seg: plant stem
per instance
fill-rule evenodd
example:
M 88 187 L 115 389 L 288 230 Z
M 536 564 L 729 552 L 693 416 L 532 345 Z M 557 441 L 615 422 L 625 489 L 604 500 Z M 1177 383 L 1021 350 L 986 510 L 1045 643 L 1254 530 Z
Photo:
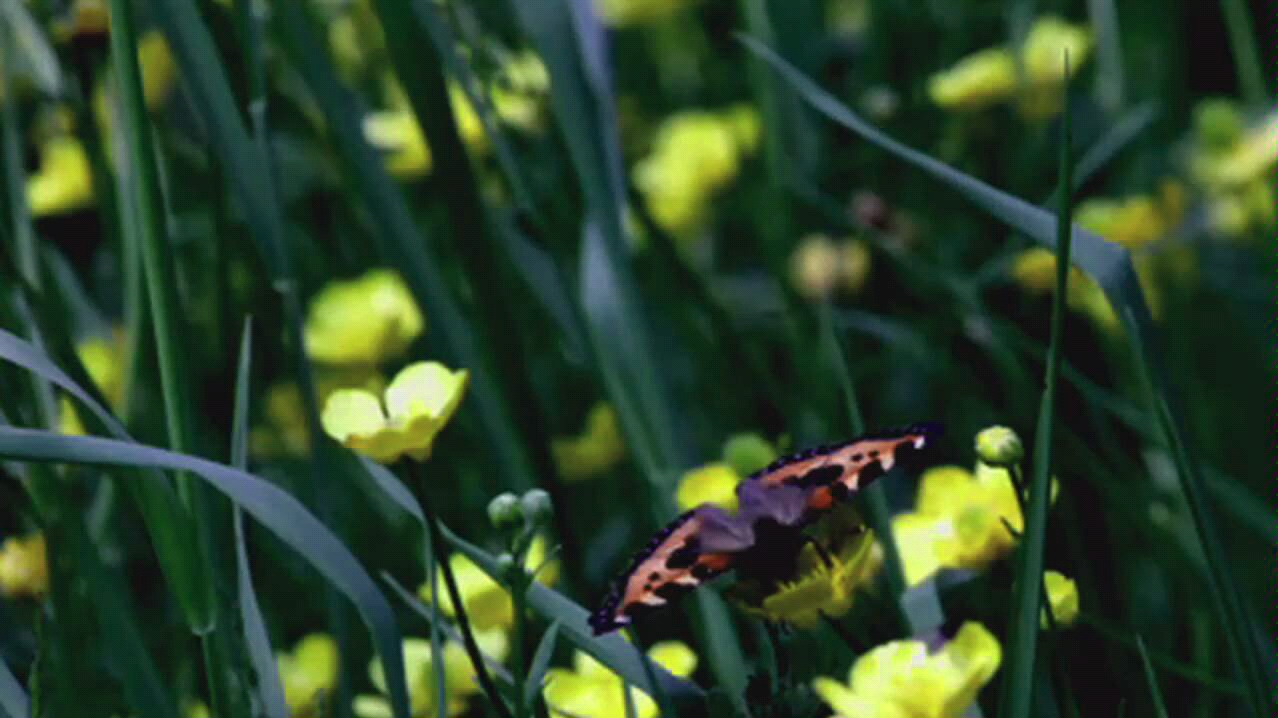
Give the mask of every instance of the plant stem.
M 481 688 L 501 718 L 512 718 L 508 707 L 502 698 L 491 678 L 476 640 L 462 600 L 455 576 L 449 560 L 437 560 L 462 637 L 464 646 Z M 419 487 L 419 499 L 425 519 L 432 548 L 436 550 L 447 545 L 429 497 L 429 493 L 416 463 L 409 460 L 406 470 Z

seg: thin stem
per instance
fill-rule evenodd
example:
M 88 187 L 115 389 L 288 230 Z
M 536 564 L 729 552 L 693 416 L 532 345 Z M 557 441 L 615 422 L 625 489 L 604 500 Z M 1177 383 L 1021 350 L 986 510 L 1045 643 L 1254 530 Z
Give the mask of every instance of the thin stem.
M 439 565 L 461 634 L 464 646 L 481 688 L 501 718 L 512 718 L 508 707 L 502 698 L 491 678 L 476 640 L 450 562 L 446 560 L 439 560 Z M 407 471 L 415 484 L 419 485 L 419 499 L 426 522 L 432 549 L 434 550 L 447 545 L 429 497 L 429 493 L 415 462 L 408 461 Z

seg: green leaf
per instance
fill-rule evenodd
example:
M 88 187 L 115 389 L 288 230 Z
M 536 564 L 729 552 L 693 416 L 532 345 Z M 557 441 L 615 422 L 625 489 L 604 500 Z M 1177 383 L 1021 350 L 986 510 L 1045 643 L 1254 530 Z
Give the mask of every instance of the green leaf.
M 1252 711 L 1264 715 L 1269 704 L 1266 674 L 1259 644 L 1251 637 L 1248 605 L 1244 602 L 1222 542 L 1195 453 L 1191 450 L 1181 416 L 1173 403 L 1174 396 L 1159 355 L 1157 333 L 1127 250 L 1075 225 L 1070 231 L 1073 263 L 1093 278 L 1101 287 L 1122 322 L 1138 368 L 1144 373 L 1149 399 L 1166 445 L 1172 449 L 1180 484 L 1189 505 L 1209 572 L 1209 596 L 1224 628 L 1233 659 L 1245 677 Z M 866 140 L 932 176 L 997 219 L 1048 247 L 1056 247 L 1057 237 L 1051 214 L 898 142 L 874 128 L 757 40 L 743 36 L 740 41 L 766 61 L 813 107 Z
M 233 510 L 233 523 L 239 608 L 245 643 L 257 680 L 251 687 L 257 704 L 268 718 L 288 718 L 289 713 L 275 658 L 253 584 L 247 552 L 242 510 L 237 507 Z M 245 318 L 237 367 L 232 431 L 231 464 L 241 471 L 247 469 L 252 342 L 252 319 Z
M 1135 642 L 1142 664 L 1143 674 L 1153 702 L 1155 717 L 1160 718 L 1168 718 L 1166 706 L 1151 662 L 1142 638 L 1138 633 L 1135 637 Z
M 523 691 L 523 698 L 525 705 L 532 706 L 542 691 L 546 673 L 552 660 L 561 624 L 557 619 L 550 623 L 539 642 L 532 658 Z
M 17 53 L 9 56 L 16 61 L 16 72 L 10 72 L 11 77 L 20 74 L 26 75 L 40 92 L 50 97 L 61 97 L 64 92 L 62 74 L 56 54 L 41 26 L 30 13 L 26 4 L 18 0 L 1 0 L 0 5 L 0 14 L 8 28 L 9 38 L 15 42 Z
M 30 710 L 30 701 L 26 693 L 4 661 L 0 659 L 0 713 L 9 718 L 26 718 L 31 715 Z
M 1040 613 L 1043 600 L 1043 577 L 1047 519 L 1050 500 L 1051 464 L 1056 390 L 1062 354 L 1067 281 L 1070 273 L 1072 159 L 1070 135 L 1070 104 L 1066 94 L 1061 126 L 1060 169 L 1057 193 L 1061 200 L 1058 210 L 1056 271 L 1046 372 L 1033 449 L 1033 471 L 1025 504 L 1025 522 L 1018 551 L 1007 643 L 1007 666 L 1000 703 L 1000 716 L 1029 717 L 1032 706 Z M 1067 79 L 1061 92 L 1067 93 Z

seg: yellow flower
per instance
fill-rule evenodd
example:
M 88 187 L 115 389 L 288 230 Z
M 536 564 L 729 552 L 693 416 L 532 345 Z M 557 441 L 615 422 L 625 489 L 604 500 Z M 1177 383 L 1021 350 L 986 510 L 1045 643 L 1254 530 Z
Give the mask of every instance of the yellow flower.
M 1066 627 L 1072 624 L 1078 616 L 1080 604 L 1076 582 L 1058 572 L 1049 570 L 1044 573 L 1044 582 L 1047 599 L 1051 608 L 1053 618 L 1057 626 Z M 1047 612 L 1044 609 L 1041 613 L 1041 625 L 1045 628 L 1049 627 Z
M 1198 140 L 1191 153 L 1189 161 L 1190 176 L 1205 195 L 1210 226 L 1222 234 L 1235 237 L 1258 233 L 1273 225 L 1277 221 L 1271 171 L 1278 159 L 1278 112 L 1272 113 L 1254 128 L 1244 131 L 1236 108 L 1228 101 L 1216 100 L 1202 103 L 1198 109 Z M 1238 127 L 1225 120 L 1225 116 L 1231 117 Z
M 686 472 L 681 479 L 676 490 L 676 502 L 681 511 L 689 510 L 703 503 L 712 503 L 733 513 L 737 507 L 736 486 L 741 482 L 741 476 L 727 463 L 715 462 Z
M 662 228 L 678 237 L 686 237 L 696 231 L 704 221 L 710 200 L 736 177 L 745 156 L 753 152 L 758 142 L 757 114 L 749 107 L 738 106 L 720 112 L 694 111 L 679 113 L 666 118 L 657 130 L 650 153 L 636 164 L 632 172 L 635 185 L 643 195 L 655 222 Z
M 1066 303 L 1070 308 L 1088 316 L 1101 328 L 1111 333 L 1118 331 L 1120 322 L 1102 288 L 1090 277 L 1076 268 L 1071 268 L 1067 283 Z M 1044 248 L 1034 248 L 1022 252 L 1014 261 L 1011 272 L 1014 279 L 1026 290 L 1036 293 L 1050 292 L 1054 289 L 1056 260 L 1053 252 Z M 1154 255 L 1144 253 L 1133 256 L 1137 278 L 1154 317 L 1161 317 L 1162 293 Z
M 645 24 L 665 19 L 684 7 L 690 4 L 690 0 L 594 0 L 595 9 L 602 21 L 609 26 L 618 27 Z
M 932 653 L 922 640 L 905 640 L 893 641 L 877 647 L 856 660 L 845 683 L 824 676 L 816 678 L 812 686 L 822 700 L 842 718 L 956 718 L 975 702 L 978 692 L 992 677 L 1001 663 L 1001 646 L 990 632 L 978 623 L 968 622 L 963 625 L 956 636 L 939 650 Z
M 65 42 L 75 37 L 104 35 L 109 29 L 109 14 L 104 0 L 76 0 L 71 8 L 51 23 L 51 33 L 58 42 Z
M 262 422 L 250 429 L 250 452 L 261 458 L 276 458 L 286 456 L 304 456 L 310 451 L 309 434 L 302 395 L 298 384 L 292 381 L 276 382 L 266 388 L 262 405 Z M 383 392 L 386 385 L 385 378 L 375 370 L 365 366 L 351 365 L 343 367 L 329 366 L 315 368 L 316 389 L 318 396 L 317 406 L 322 407 L 328 396 L 338 389 L 349 388 L 361 389 L 376 394 Z
M 507 629 L 513 624 L 514 610 L 509 592 L 463 554 L 455 553 L 449 557 L 449 564 L 457 582 L 460 596 L 471 624 L 480 630 Z M 536 579 L 546 585 L 553 585 L 558 576 L 558 561 L 547 562 L 546 541 L 538 535 L 530 545 L 524 564 L 527 571 L 537 571 Z M 440 591 L 439 609 L 445 615 L 451 617 L 456 615 L 455 608 L 444 586 L 442 576 L 437 579 Z M 428 580 L 418 590 L 419 595 L 424 601 L 431 602 L 431 585 Z
M 324 715 L 329 696 L 333 693 L 339 669 L 339 657 L 336 643 L 331 636 L 324 634 L 312 634 L 301 639 L 290 654 L 277 654 L 277 665 L 287 704 L 292 718 L 309 718 Z
M 437 712 L 437 684 L 430 640 L 410 637 L 403 642 L 405 677 L 409 695 L 411 714 L 415 718 L 441 718 Z M 463 646 L 452 640 L 443 645 L 443 655 L 448 716 L 456 716 L 466 712 L 468 699 L 479 692 L 474 670 Z M 357 695 L 351 708 L 359 718 L 393 718 L 389 702 L 383 697 L 386 693 L 385 674 L 380 659 L 374 659 L 369 666 L 370 679 L 381 695 Z M 503 630 L 477 631 L 476 640 L 482 654 L 489 659 L 499 662 L 504 661 L 509 651 L 509 643 Z
M 93 200 L 92 174 L 87 156 L 79 140 L 71 136 L 56 136 L 48 139 L 40 148 L 40 169 L 26 180 L 27 201 L 33 218 L 70 212 L 88 206 Z
M 551 451 L 560 476 L 568 482 L 594 477 L 604 473 L 619 463 L 625 456 L 625 443 L 620 431 L 615 410 L 607 402 L 600 402 L 593 406 L 587 417 L 585 429 L 581 435 L 572 437 L 557 437 L 552 440 Z
M 37 533 L 24 537 L 10 537 L 0 544 L 0 595 L 11 597 L 40 597 L 48 591 L 48 575 L 45 539 L 42 534 Z
M 1009 471 L 978 462 L 975 473 L 956 466 L 935 467 L 923 473 L 914 511 L 893 518 L 893 534 L 901 555 L 908 584 L 917 585 L 939 568 L 980 568 L 1010 552 L 1023 528 L 1023 518 Z
M 327 434 L 347 447 L 383 463 L 391 463 L 406 454 L 414 460 L 421 461 L 429 457 L 435 437 L 449 421 L 463 398 L 469 377 L 467 370 L 452 371 L 438 362 L 417 362 L 406 367 L 397 374 L 386 389 L 384 405 L 372 392 L 355 389 L 341 389 L 332 393 L 325 402 L 321 420 Z
M 122 331 L 115 329 L 110 338 L 94 337 L 80 342 L 76 347 L 77 355 L 89 375 L 111 408 L 118 409 L 122 402 L 124 390 L 124 371 L 125 336 Z M 86 431 L 71 399 L 63 396 L 59 404 L 59 431 L 68 435 L 84 435 Z
M 1142 195 L 1119 200 L 1095 199 L 1082 202 L 1076 208 L 1075 221 L 1078 225 L 1097 233 L 1106 239 L 1131 249 L 1139 248 L 1161 238 L 1171 227 L 1166 214 L 1156 198 Z M 1179 221 L 1178 217 L 1171 221 Z
M 544 100 L 549 90 L 550 82 L 549 73 L 536 53 L 526 50 L 511 56 L 505 60 L 490 87 L 490 99 L 494 113 L 504 124 L 530 132 L 540 130 L 544 123 Z
M 374 146 L 386 153 L 387 171 L 403 180 L 428 175 L 433 167 L 433 157 L 429 146 L 402 88 L 393 77 L 388 77 L 385 82 L 390 100 L 388 109 L 372 112 L 364 118 L 363 129 L 366 139 Z M 472 152 L 482 153 L 488 150 L 488 140 L 481 119 L 459 85 L 450 82 L 448 92 L 459 134 L 463 142 Z
M 625 685 L 621 677 L 584 652 L 578 651 L 574 654 L 573 670 L 553 668 L 547 672 L 542 695 L 554 718 L 620 718 L 626 715 Z M 678 677 L 688 677 L 695 669 L 699 658 L 689 647 L 679 641 L 666 641 L 654 645 L 646 652 L 649 658 Z M 637 718 L 654 718 L 659 712 L 654 700 L 638 688 L 630 687 L 630 695 L 634 705 Z
M 1006 49 L 992 48 L 975 53 L 962 59 L 951 68 L 933 75 L 928 82 L 928 93 L 933 102 L 943 108 L 957 110 L 977 110 L 1003 101 L 1013 96 L 1018 83 L 1014 56 Z
M 373 269 L 352 280 L 331 282 L 313 298 L 309 308 L 305 329 L 305 340 L 310 359 L 323 364 L 361 364 L 374 365 L 402 354 L 424 331 L 425 320 L 412 295 L 397 272 L 389 269 Z
M 761 598 L 751 595 L 753 588 L 746 586 L 735 589 L 744 610 L 776 623 L 783 623 L 806 629 L 816 626 L 824 615 L 834 618 L 844 615 L 852 607 L 856 591 L 871 582 L 883 564 L 883 554 L 871 531 L 862 531 L 847 538 L 824 558 L 812 545 L 805 546 L 800 554 L 796 576 Z

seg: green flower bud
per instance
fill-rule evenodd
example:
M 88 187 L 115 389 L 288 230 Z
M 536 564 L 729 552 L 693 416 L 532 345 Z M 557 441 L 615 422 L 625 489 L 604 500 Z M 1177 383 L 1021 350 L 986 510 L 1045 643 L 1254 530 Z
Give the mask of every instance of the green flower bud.
M 550 496 L 546 491 L 539 489 L 532 489 L 525 493 L 520 501 L 523 514 L 533 525 L 542 525 L 548 521 L 553 512 L 553 506 Z
M 496 557 L 496 564 L 500 576 L 502 576 L 507 584 L 513 583 L 517 577 L 518 571 L 521 570 L 511 553 L 503 552 Z
M 977 434 L 975 442 L 976 453 L 979 460 L 991 466 L 1002 467 L 1018 465 L 1024 457 L 1024 449 L 1021 439 L 1012 429 L 1002 426 L 992 426 L 981 431 Z
M 757 434 L 753 433 L 744 433 L 732 436 L 725 443 L 723 447 L 723 459 L 740 476 L 747 476 L 765 467 L 777 458 L 777 453 L 774 447 L 766 440 Z
M 523 520 L 524 516 L 520 501 L 513 493 L 505 492 L 493 498 L 489 503 L 487 509 L 488 518 L 494 527 L 503 530 L 514 526 Z

